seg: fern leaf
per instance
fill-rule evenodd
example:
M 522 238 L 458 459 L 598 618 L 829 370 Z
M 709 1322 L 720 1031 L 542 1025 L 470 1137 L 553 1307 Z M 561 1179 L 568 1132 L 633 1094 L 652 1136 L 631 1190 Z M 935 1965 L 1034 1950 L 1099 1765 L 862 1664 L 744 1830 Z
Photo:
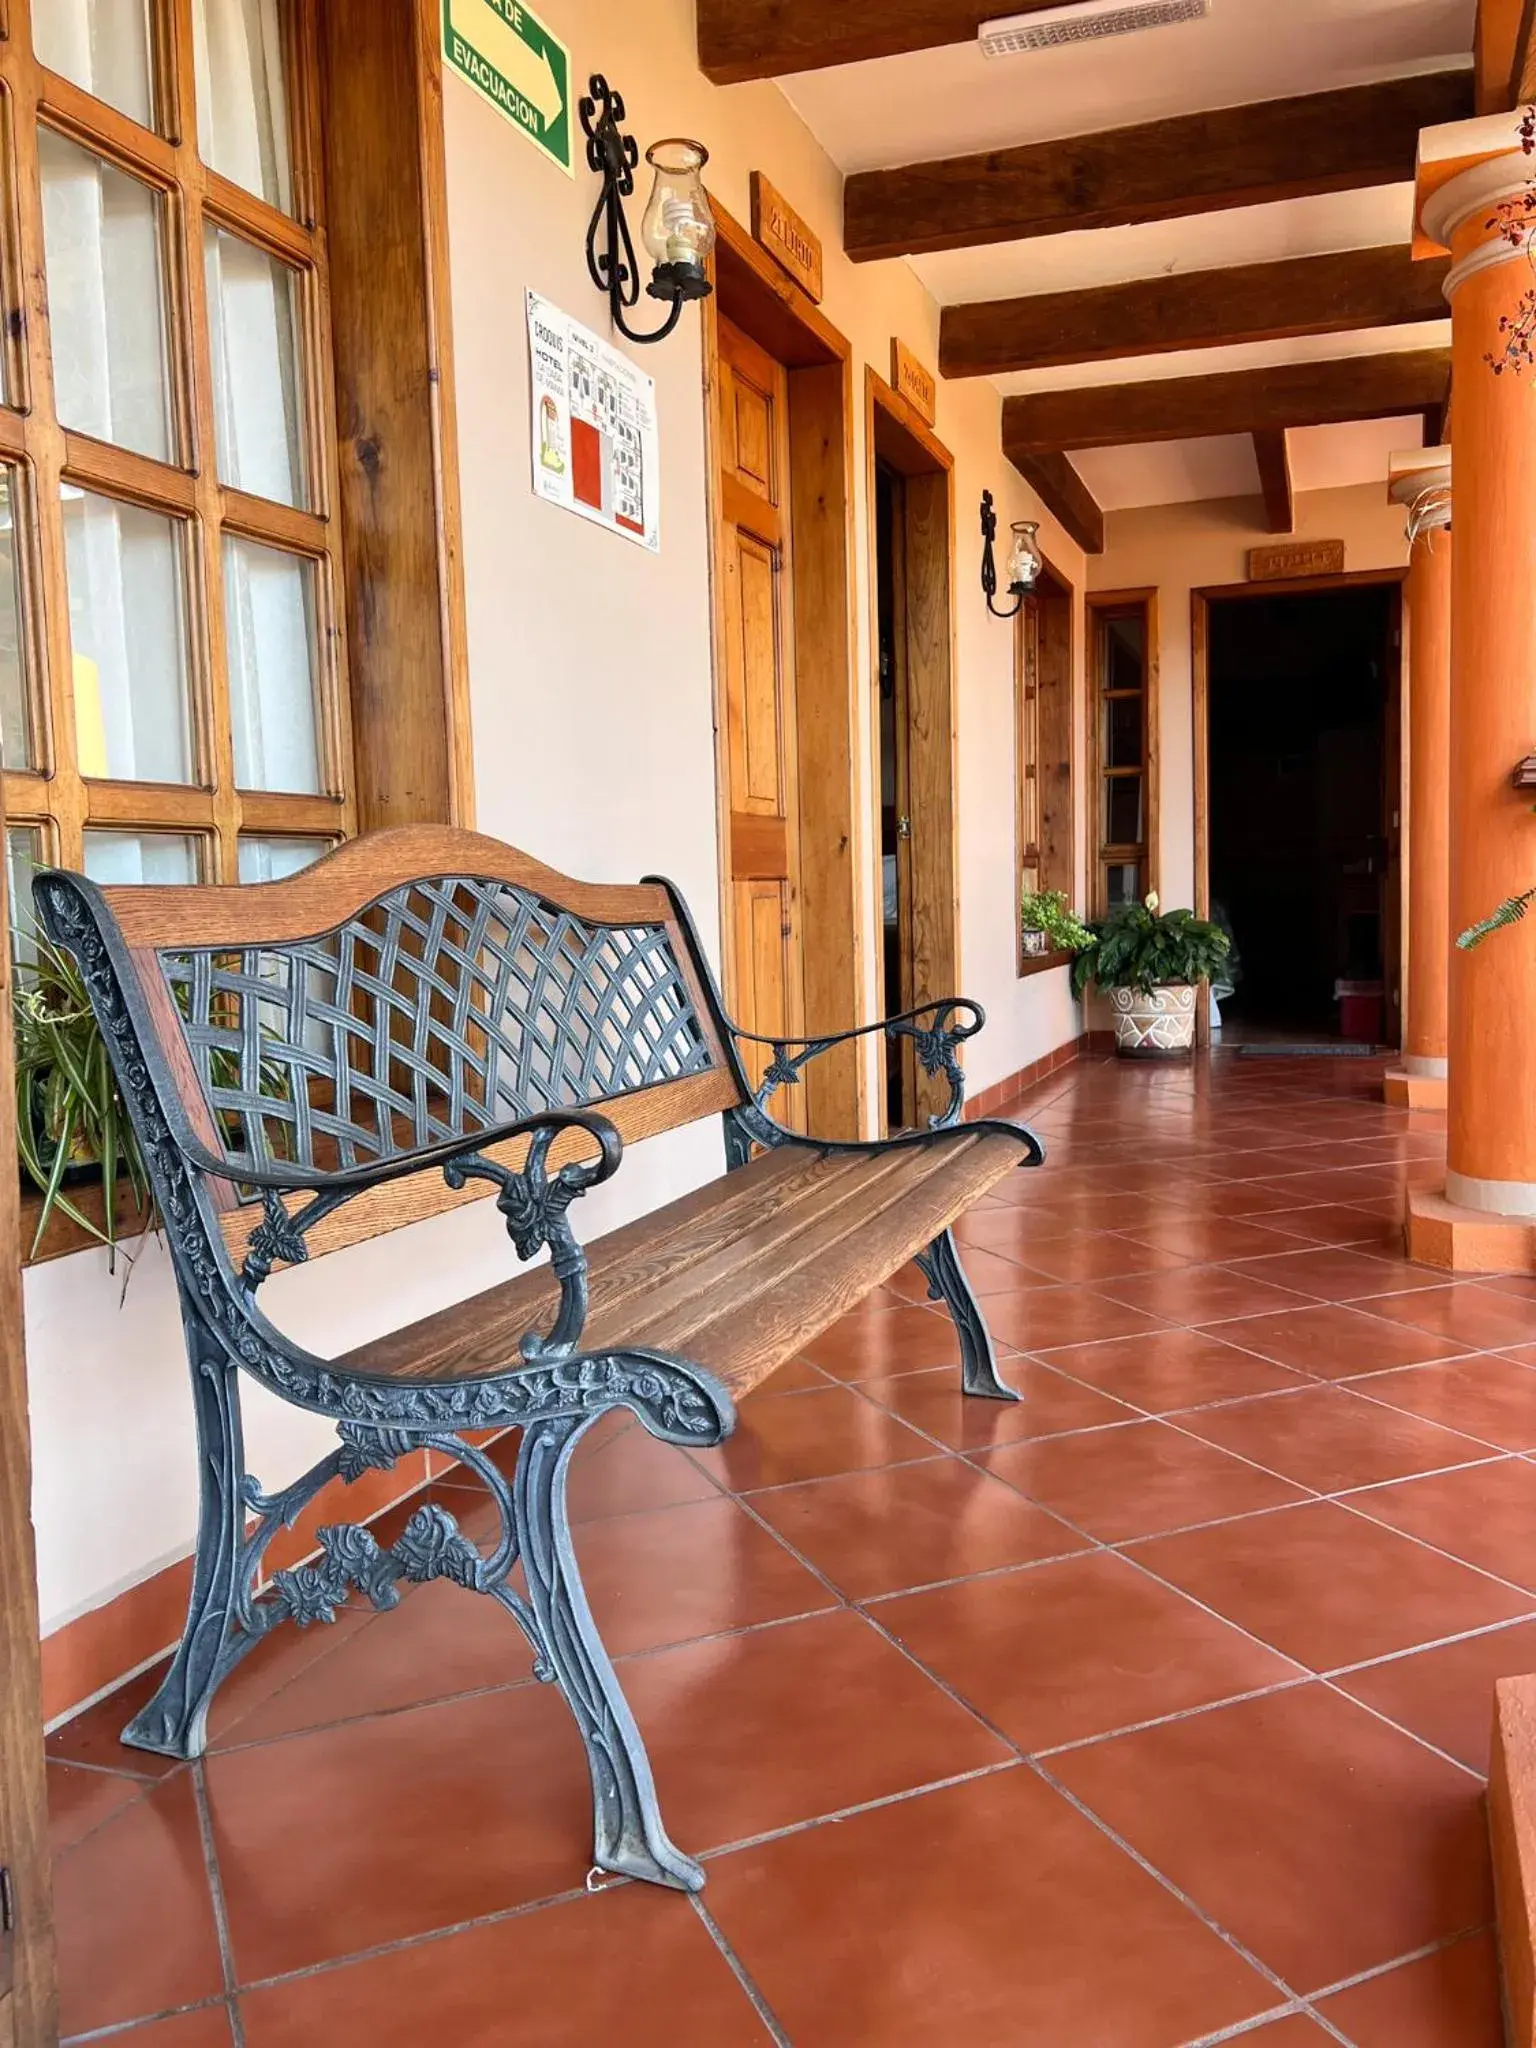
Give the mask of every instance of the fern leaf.
M 1536 886 L 1503 902 L 1486 918 L 1460 934 L 1456 941 L 1458 949 L 1467 950 L 1474 948 L 1495 932 L 1511 927 L 1523 920 L 1532 902 L 1536 900 Z

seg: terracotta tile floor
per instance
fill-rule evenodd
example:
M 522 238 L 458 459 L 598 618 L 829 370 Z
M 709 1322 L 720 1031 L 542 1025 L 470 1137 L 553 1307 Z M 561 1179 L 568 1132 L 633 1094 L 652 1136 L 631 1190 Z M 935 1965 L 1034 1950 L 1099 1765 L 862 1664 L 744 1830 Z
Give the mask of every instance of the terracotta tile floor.
M 1178 2048 L 1238 2039 L 1261 2048 L 1496 2048 L 1500 2038 L 1483 1799 L 1493 1681 L 1536 1666 L 1536 1286 L 1510 1277 L 1448 1283 L 1401 1260 L 1395 1219 L 1405 1184 L 1432 1171 L 1443 1140 L 1430 1120 L 1383 1108 L 1370 1063 L 1220 1059 L 1191 1071 L 1084 1063 L 1021 1105 L 1052 1149 L 1046 1169 L 1009 1180 L 960 1226 L 1022 1407 L 962 1401 L 950 1326 L 904 1275 L 751 1400 L 725 1449 L 690 1460 L 620 1418 L 587 1439 L 572 1492 L 588 1586 L 650 1746 L 671 1830 L 709 1869 L 700 1902 L 623 1883 L 586 1895 L 586 1768 L 566 1714 L 501 1612 L 441 1583 L 410 1593 L 397 1613 L 276 1637 L 241 1668 L 218 1703 L 208 1759 L 168 1768 L 115 1743 L 144 1678 L 51 1738 L 65 2031 L 146 2048 L 662 2048 L 927 2048 Z M 478 1495 L 442 1486 L 469 1530 L 485 1532 Z

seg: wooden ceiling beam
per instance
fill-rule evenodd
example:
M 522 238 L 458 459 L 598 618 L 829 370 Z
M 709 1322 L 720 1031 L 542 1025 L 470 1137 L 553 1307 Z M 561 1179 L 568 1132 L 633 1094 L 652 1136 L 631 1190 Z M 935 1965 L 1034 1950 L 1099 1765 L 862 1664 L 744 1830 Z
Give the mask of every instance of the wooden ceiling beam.
M 700 67 L 713 82 L 722 84 L 780 76 L 973 40 L 982 23 L 1002 13 L 1029 13 L 1057 4 L 1057 0 L 1007 0 L 1006 7 L 989 0 L 697 0 L 697 47 Z
M 856 174 L 845 181 L 844 245 L 854 260 L 871 260 L 1198 213 L 1412 180 L 1421 128 L 1468 117 L 1473 109 L 1472 73 L 1456 70 L 1269 102 L 1186 115 L 1091 135 Z
M 1105 544 L 1104 514 L 1068 456 L 1060 453 L 1038 452 L 1011 456 L 1014 466 L 1070 537 L 1089 555 L 1103 554 Z
M 1508 96 L 1511 107 L 1536 104 L 1536 0 L 1525 0 L 1516 40 Z
M 1143 381 L 1010 396 L 1003 402 L 1003 449 L 1010 458 L 1094 447 L 1207 437 L 1420 413 L 1443 404 L 1450 374 L 1449 348 L 1386 353 L 1283 365 L 1217 375 Z
M 940 368 L 945 377 L 989 375 L 1210 346 L 1400 325 L 1445 317 L 1442 283 L 1450 260 L 1415 262 L 1407 244 L 1143 279 L 1123 284 L 945 307 L 941 317 Z
M 1295 530 L 1294 489 L 1286 431 L 1282 429 L 1266 429 L 1254 433 L 1252 437 L 1265 509 L 1267 531 L 1277 534 L 1292 534 Z
M 1536 49 L 1533 45 L 1533 33 L 1536 29 L 1536 0 L 1478 0 L 1473 43 L 1476 111 L 1480 114 L 1502 112 L 1536 100 Z

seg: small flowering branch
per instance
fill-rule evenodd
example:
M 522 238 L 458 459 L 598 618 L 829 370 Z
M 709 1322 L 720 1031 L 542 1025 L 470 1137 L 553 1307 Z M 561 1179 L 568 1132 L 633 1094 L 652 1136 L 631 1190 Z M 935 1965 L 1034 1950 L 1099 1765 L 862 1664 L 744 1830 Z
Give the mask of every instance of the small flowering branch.
M 1499 326 L 1503 349 L 1484 358 L 1496 376 L 1508 369 L 1519 375 L 1536 363 L 1536 285 L 1524 293 L 1515 312 L 1500 317 Z M 1536 279 L 1536 194 L 1535 179 L 1521 193 L 1502 201 L 1488 222 L 1511 247 L 1523 251 Z M 1536 106 L 1524 110 L 1519 130 L 1522 151 L 1528 158 L 1536 154 Z

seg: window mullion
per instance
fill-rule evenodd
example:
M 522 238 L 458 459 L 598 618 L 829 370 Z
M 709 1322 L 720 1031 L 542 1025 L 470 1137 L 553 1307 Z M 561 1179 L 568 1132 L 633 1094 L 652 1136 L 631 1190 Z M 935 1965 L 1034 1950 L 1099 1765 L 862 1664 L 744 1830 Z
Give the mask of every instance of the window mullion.
M 327 200 L 318 96 L 321 69 L 318 0 L 296 0 L 289 17 L 289 70 L 295 82 L 290 102 L 295 209 L 314 241 L 313 267 L 306 281 L 304 339 L 312 373 L 305 378 L 307 401 L 306 430 L 314 509 L 326 521 L 325 559 L 317 580 L 321 735 L 332 771 L 328 785 L 342 793 L 346 834 L 357 831 L 357 781 L 345 623 L 345 570 L 337 472 L 339 439 L 335 405 L 335 345 L 331 319 L 329 255 L 326 230 Z
M 195 530 L 193 553 L 195 604 L 193 643 L 194 699 L 201 740 L 203 768 L 213 792 L 213 816 L 217 845 L 216 880 L 236 879 L 240 806 L 236 791 L 224 599 L 221 513 L 204 246 L 204 206 L 208 181 L 197 150 L 192 0 L 169 0 L 171 79 L 177 113 L 176 170 L 185 222 L 184 259 L 185 317 L 182 333 L 193 433 Z

